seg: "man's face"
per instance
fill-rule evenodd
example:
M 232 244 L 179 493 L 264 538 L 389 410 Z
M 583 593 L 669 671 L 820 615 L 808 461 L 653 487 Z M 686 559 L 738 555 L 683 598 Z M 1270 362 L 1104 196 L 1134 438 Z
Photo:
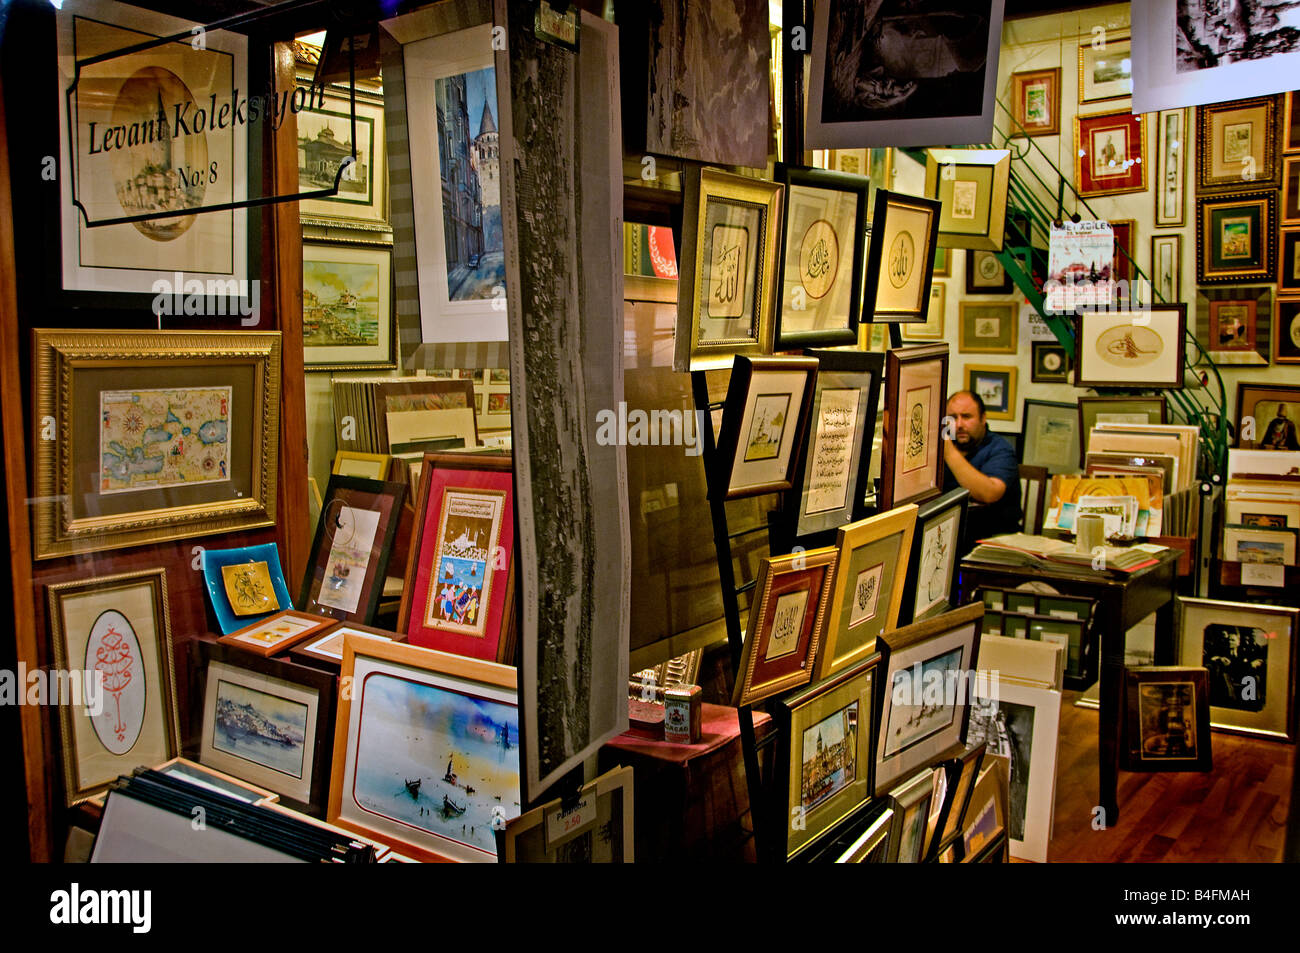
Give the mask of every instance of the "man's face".
M 947 414 L 953 419 L 954 433 L 953 440 L 959 449 L 965 450 L 982 440 L 986 431 L 986 420 L 980 413 L 977 405 L 968 395 L 960 394 L 953 397 L 947 405 Z

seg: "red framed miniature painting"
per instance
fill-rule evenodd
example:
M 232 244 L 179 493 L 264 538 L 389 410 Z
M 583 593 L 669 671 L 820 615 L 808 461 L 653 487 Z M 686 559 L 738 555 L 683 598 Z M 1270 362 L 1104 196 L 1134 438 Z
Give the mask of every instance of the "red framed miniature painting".
M 416 519 L 399 616 L 399 627 L 411 644 L 487 661 L 513 662 L 514 522 L 511 457 L 507 455 L 428 453 L 425 458 L 416 504 Z

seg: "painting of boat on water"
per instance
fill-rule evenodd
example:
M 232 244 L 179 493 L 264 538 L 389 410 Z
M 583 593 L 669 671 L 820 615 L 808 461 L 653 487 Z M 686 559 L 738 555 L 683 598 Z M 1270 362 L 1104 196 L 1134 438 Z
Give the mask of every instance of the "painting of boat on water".
M 305 346 L 326 346 L 375 345 L 379 342 L 380 266 L 375 262 L 355 262 L 303 258 L 303 331 Z
M 362 679 L 359 698 L 361 710 L 352 798 L 361 810 L 495 856 L 494 816 L 506 820 L 520 815 L 519 724 L 517 705 L 374 671 Z
M 212 745 L 215 749 L 299 779 L 304 776 L 305 741 L 308 728 L 309 705 L 222 679 L 218 682 Z

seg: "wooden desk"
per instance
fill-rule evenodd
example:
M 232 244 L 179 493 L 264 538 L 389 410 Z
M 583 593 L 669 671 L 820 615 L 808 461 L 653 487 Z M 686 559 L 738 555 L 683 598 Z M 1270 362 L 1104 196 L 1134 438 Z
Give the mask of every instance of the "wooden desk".
M 978 563 L 966 558 L 960 562 L 961 604 L 972 601 L 975 589 L 981 586 L 1013 588 L 1032 580 L 1049 584 L 1063 594 L 1097 599 L 1098 633 L 1100 638 L 1099 767 L 1099 804 L 1104 810 L 1104 824 L 1111 828 L 1118 820 L 1117 785 L 1124 716 L 1123 676 L 1127 631 L 1152 613 L 1156 613 L 1155 664 L 1175 664 L 1174 649 L 1173 596 L 1178 550 L 1162 553 L 1157 564 L 1130 574 L 1079 569 L 1067 566 L 1045 568 L 1011 567 Z

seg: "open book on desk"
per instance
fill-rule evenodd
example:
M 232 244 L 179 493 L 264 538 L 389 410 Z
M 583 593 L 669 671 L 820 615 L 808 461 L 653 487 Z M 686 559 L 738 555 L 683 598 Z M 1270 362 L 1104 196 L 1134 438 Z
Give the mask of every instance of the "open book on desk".
M 1099 546 L 1087 553 L 1078 553 L 1074 541 L 1017 533 L 993 537 L 979 541 L 967 558 L 973 561 L 987 564 L 1024 567 L 1059 565 L 1069 565 L 1082 568 L 1101 568 L 1129 573 L 1157 564 L 1159 555 L 1167 548 L 1153 544 L 1141 544 L 1125 547 Z

